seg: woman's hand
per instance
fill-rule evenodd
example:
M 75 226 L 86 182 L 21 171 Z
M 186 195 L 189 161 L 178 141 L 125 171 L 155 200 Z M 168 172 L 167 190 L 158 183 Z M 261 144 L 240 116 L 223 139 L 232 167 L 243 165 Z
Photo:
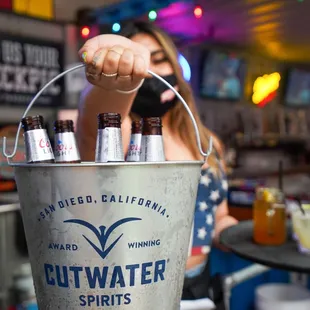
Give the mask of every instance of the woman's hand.
M 131 91 L 138 87 L 146 76 L 150 61 L 150 51 L 142 45 L 124 37 L 116 35 L 101 35 L 88 40 L 78 53 L 85 64 L 87 64 L 86 69 L 86 75 L 89 82 L 106 90 L 110 90 Z

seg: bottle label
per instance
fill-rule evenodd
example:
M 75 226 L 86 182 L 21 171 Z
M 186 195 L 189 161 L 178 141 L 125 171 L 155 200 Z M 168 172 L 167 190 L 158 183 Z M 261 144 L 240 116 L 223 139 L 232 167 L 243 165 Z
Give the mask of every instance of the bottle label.
M 107 127 L 109 128 L 99 129 L 97 135 L 96 154 L 96 162 L 120 162 L 124 161 L 124 155 L 122 142 L 121 129 L 119 128 Z
M 144 135 L 142 136 L 141 149 L 141 161 L 149 162 L 160 161 L 165 161 L 165 156 L 164 151 L 163 140 L 162 135 Z
M 73 132 L 64 132 L 66 133 L 61 133 L 55 134 L 55 158 L 56 162 L 63 162 L 80 161 L 80 156 L 78 148 L 76 142 L 75 136 Z
M 132 134 L 131 137 L 130 143 L 126 160 L 130 162 L 139 162 L 141 157 L 141 144 L 142 134 Z
M 27 162 L 37 162 L 50 160 L 54 160 L 54 156 L 52 148 L 50 142 L 49 138 L 45 129 L 35 129 L 37 130 L 33 130 L 25 132 L 24 135 L 25 142 L 26 158 Z

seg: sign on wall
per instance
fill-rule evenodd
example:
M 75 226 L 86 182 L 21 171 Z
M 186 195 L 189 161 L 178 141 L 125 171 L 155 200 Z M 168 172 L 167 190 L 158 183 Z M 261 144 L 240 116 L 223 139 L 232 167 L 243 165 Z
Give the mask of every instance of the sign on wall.
M 15 13 L 20 14 L 27 15 L 32 17 L 50 20 L 54 18 L 54 0 L 0 0 L 0 9 L 4 9 L 12 11 Z
M 37 92 L 48 82 L 64 70 L 64 51 L 63 44 L 20 37 L 14 37 L 0 34 L 0 105 L 4 104 L 19 105 L 24 105 L 28 104 Z M 62 105 L 64 92 L 64 80 L 60 79 L 48 88 L 37 101 L 37 105 Z
M 13 12 L 19 14 L 24 14 L 29 16 L 41 18 L 50 20 L 54 18 L 54 1 L 52 0 L 13 0 Z
M 4 9 L 11 10 L 12 8 L 12 0 L 0 0 L 0 9 Z

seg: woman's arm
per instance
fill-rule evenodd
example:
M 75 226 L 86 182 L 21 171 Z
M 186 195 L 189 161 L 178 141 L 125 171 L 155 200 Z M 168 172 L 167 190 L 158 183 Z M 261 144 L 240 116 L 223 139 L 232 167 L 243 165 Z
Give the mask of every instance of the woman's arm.
M 114 91 L 107 91 L 96 86 L 90 86 L 83 95 L 79 108 L 79 113 L 77 123 L 77 141 L 81 156 L 83 161 L 93 161 L 95 157 L 95 152 L 97 132 L 98 127 L 97 116 L 99 113 L 112 112 L 120 113 L 122 116 L 122 132 L 124 152 L 126 154 L 129 141 L 130 125 L 130 120 L 128 116 L 130 107 L 136 93 L 128 94 L 120 94 Z
M 224 199 L 217 207 L 217 209 L 215 215 L 215 226 L 214 237 L 213 241 L 215 245 L 222 248 L 219 243 L 219 236 L 221 232 L 225 229 L 238 223 L 237 219 L 236 219 L 229 215 L 229 211 L 228 206 L 227 199 Z M 224 159 L 223 161 L 224 155 L 224 146 L 222 142 L 215 136 L 214 139 L 214 146 L 216 149 L 220 157 L 220 163 L 221 167 L 225 172 L 226 170 L 226 165 Z
M 217 208 L 215 216 L 215 233 L 213 241 L 216 246 L 222 249 L 226 249 L 220 244 L 219 239 L 220 233 L 225 229 L 238 223 L 238 220 L 231 216 L 229 214 L 227 199 L 225 199 Z
M 206 261 L 207 257 L 207 254 L 201 254 L 197 255 L 188 257 L 186 264 L 186 270 L 189 270 L 197 266 L 202 264 Z
M 81 58 L 86 65 L 86 75 L 88 80 L 91 85 L 85 90 L 81 98 L 79 110 L 77 137 L 78 146 L 81 151 L 82 160 L 94 160 L 97 131 L 97 116 L 99 113 L 110 112 L 121 113 L 123 125 L 125 131 L 128 125 L 128 117 L 132 102 L 136 94 L 133 90 L 138 88 L 143 78 L 147 77 L 147 70 L 149 66 L 150 58 L 150 53 L 147 48 L 124 37 L 113 35 L 101 35 L 87 41 L 79 52 Z M 124 147 L 127 147 L 127 141 L 124 141 Z
M 219 236 L 222 231 L 226 228 L 230 226 L 232 226 L 238 223 L 236 219 L 229 215 L 227 203 L 227 200 L 224 200 L 217 208 L 217 210 L 215 216 L 215 228 L 213 242 L 217 247 L 225 251 L 226 250 L 228 250 L 220 244 L 219 241 Z M 208 253 L 205 254 L 201 253 L 199 254 L 188 257 L 186 265 L 186 270 L 188 270 L 193 268 L 205 262 Z

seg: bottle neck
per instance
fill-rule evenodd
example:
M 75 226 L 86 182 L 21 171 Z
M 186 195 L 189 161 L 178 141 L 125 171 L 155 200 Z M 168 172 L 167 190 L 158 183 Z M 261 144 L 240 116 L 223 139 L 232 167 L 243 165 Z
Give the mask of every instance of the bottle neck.
M 56 133 L 55 136 L 55 161 L 58 163 L 76 163 L 81 162 L 80 154 L 77 145 L 75 137 L 74 132 L 70 131 L 63 131 L 65 132 Z
M 141 161 L 150 162 L 156 162 L 156 161 L 160 162 L 165 161 L 165 154 L 164 150 L 163 139 L 161 135 L 144 135 L 142 136 L 141 149 Z
M 70 132 L 74 133 L 74 125 L 72 120 L 59 120 L 54 122 L 54 128 L 55 134 L 61 133 Z
M 132 124 L 132 134 L 142 134 L 142 121 L 140 120 L 138 121 L 133 121 Z
M 143 129 L 142 134 L 145 135 L 162 135 L 162 123 L 160 118 L 156 117 L 151 117 L 153 118 L 147 118 L 143 119 Z
M 98 115 L 98 129 L 102 129 L 110 127 L 111 128 L 121 128 L 121 115 L 117 113 L 103 113 Z
M 104 130 L 99 130 L 98 133 L 96 147 L 96 151 L 95 162 L 120 162 L 124 161 L 124 156 L 122 138 L 121 129 L 117 127 L 105 127 Z
M 140 130 L 140 133 L 132 133 L 128 150 L 126 161 L 133 162 L 140 162 L 141 160 L 141 150 L 142 134 Z
M 54 156 L 50 141 L 45 129 L 38 130 L 32 130 L 26 131 L 24 135 L 25 143 L 26 158 L 28 163 L 50 163 L 54 162 Z
M 146 128 L 144 127 L 143 131 L 143 135 L 162 135 L 162 128 L 154 127 L 146 127 Z
M 33 130 L 41 129 L 45 129 L 44 126 L 44 120 L 42 116 L 38 115 L 36 116 L 31 116 L 23 118 L 21 122 L 25 133 L 26 132 Z
M 121 128 L 120 124 L 111 122 L 106 122 L 98 125 L 98 129 L 112 128 L 116 128 L 120 129 Z

